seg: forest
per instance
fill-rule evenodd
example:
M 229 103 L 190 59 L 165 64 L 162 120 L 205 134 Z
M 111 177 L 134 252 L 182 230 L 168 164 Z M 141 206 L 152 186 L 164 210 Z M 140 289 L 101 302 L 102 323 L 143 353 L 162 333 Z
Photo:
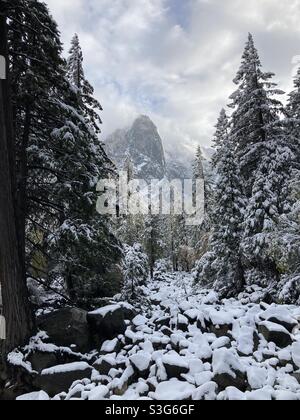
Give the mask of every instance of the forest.
M 38 0 L 0 0 L 0 57 L 6 68 L 0 80 L 0 400 L 194 400 L 300 400 L 300 68 L 295 77 L 293 90 L 285 94 L 275 82 L 275 74 L 265 71 L 252 34 L 245 34 L 246 45 L 241 45 L 241 63 L 233 82 L 232 93 L 217 118 L 211 156 L 207 156 L 199 144 L 187 171 L 195 182 L 204 179 L 205 213 L 203 224 L 189 227 L 187 214 L 157 214 L 150 208 L 149 214 L 99 214 L 96 207 L 99 196 L 98 182 L 103 179 L 118 180 L 120 172 L 125 173 L 129 181 L 140 177 L 142 167 L 147 181 L 155 178 L 172 180 L 172 172 L 167 170 L 162 141 L 154 124 L 145 116 L 138 117 L 131 130 L 125 133 L 121 151 L 101 135 L 102 107 L 91 83 L 87 80 L 84 56 L 78 35 L 74 34 L 71 45 L 63 46 L 59 29 L 46 4 Z M 178 175 L 183 181 L 187 173 Z

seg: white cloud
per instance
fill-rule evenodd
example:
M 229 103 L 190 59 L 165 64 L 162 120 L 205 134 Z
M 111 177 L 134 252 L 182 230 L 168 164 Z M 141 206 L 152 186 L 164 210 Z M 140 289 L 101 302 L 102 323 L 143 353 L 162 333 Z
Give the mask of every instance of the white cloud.
M 282 89 L 291 89 L 292 57 L 300 54 L 300 0 L 225 0 L 185 0 L 185 10 L 177 0 L 46 0 L 59 24 L 66 47 L 75 31 L 79 34 L 84 53 L 86 74 L 96 89 L 96 93 L 104 108 L 103 118 L 104 122 L 103 135 L 130 123 L 137 114 L 146 113 L 156 122 L 166 142 L 175 146 L 183 143 L 190 147 L 199 142 L 205 146 L 209 143 L 220 108 L 226 105 L 228 96 L 234 88 L 231 82 L 238 67 L 242 51 L 248 32 L 253 31 L 265 68 L 277 72 Z

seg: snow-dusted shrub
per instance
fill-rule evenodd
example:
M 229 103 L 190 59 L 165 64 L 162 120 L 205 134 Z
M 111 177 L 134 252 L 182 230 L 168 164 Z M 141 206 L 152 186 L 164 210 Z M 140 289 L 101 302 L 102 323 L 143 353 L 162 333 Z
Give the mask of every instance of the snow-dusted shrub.
M 296 276 L 284 276 L 279 284 L 278 298 L 281 303 L 290 304 L 296 304 L 300 305 L 300 275 Z
M 40 284 L 37 280 L 30 278 L 27 279 L 27 284 L 29 295 L 31 302 L 35 309 L 41 313 L 41 311 L 46 311 L 58 309 L 65 305 L 68 298 L 68 294 L 64 286 L 63 279 L 56 279 L 51 285 L 51 286 L 47 284 L 46 280 L 40 280 Z
M 208 252 L 204 254 L 200 260 L 198 260 L 193 271 L 193 276 L 196 284 L 200 284 L 204 286 L 211 287 L 213 286 L 212 276 L 211 274 L 215 271 L 214 266 L 213 266 L 216 259 L 214 252 Z
M 125 244 L 124 259 L 123 266 L 124 280 L 123 295 L 130 299 L 135 299 L 138 295 L 140 291 L 140 287 L 146 284 L 148 278 L 149 272 L 149 261 L 147 256 L 145 253 L 141 244 L 136 243 L 132 247 Z
M 173 270 L 172 269 L 172 268 L 170 260 L 166 259 L 161 259 L 157 261 L 156 262 L 154 268 L 154 272 L 153 274 L 154 280 L 162 280 L 167 273 Z

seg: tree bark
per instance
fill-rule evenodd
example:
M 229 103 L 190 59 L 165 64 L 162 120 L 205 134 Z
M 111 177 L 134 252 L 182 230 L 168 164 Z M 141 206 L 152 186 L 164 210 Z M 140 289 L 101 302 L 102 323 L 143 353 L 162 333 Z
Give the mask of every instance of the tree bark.
M 0 361 L 5 362 L 5 357 L 10 351 L 26 342 L 32 333 L 34 328 L 33 318 L 26 285 L 25 272 L 23 264 L 22 257 L 24 250 L 20 248 L 20 244 L 18 240 L 17 229 L 18 224 L 16 219 L 15 180 L 15 157 L 13 127 L 11 108 L 11 100 L 8 70 L 7 64 L 7 80 L 0 80 L 0 239 L 0 282 L 2 290 L 3 314 L 6 320 L 7 329 L 6 334 L 6 340 L 0 340 Z M 7 30 L 5 10 L 5 2 L 0 0 L 0 54 L 6 58 L 6 63 L 8 63 L 7 41 Z

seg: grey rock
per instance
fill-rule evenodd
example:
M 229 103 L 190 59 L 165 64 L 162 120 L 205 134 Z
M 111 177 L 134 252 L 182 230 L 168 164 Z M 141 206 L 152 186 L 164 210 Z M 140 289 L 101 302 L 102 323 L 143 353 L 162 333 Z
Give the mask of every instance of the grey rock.
M 124 308 L 120 305 L 114 305 L 110 307 L 111 309 L 106 312 L 96 311 L 88 313 L 87 318 L 90 329 L 95 343 L 101 343 L 106 340 L 111 340 L 117 337 L 121 334 L 124 334 L 126 330 L 125 317 L 125 312 Z
M 101 358 L 94 363 L 93 366 L 101 375 L 108 375 L 111 369 L 115 368 L 116 366 L 110 358 L 102 357 L 104 358 Z
M 171 318 L 168 316 L 160 318 L 154 321 L 155 324 L 158 329 L 162 327 L 170 327 Z
M 210 324 L 208 328 L 208 329 L 210 332 L 215 334 L 217 338 L 220 338 L 226 336 L 231 337 L 231 334 L 233 326 L 232 324 L 226 324 L 218 326 L 216 326 L 212 324 Z
M 292 375 L 298 382 L 300 385 L 300 371 L 293 373 Z
M 160 330 L 162 333 L 168 337 L 172 337 L 170 336 L 174 333 L 173 332 L 170 328 L 166 327 L 162 327 Z
M 54 366 L 58 364 L 58 359 L 55 353 L 39 352 L 34 352 L 29 356 L 27 360 L 31 363 L 32 367 L 33 370 L 39 373 L 43 370 Z
M 274 317 L 271 317 L 268 321 L 282 326 L 290 333 L 292 333 L 294 329 L 298 324 L 295 320 L 295 322 L 291 322 L 289 323 L 278 319 Z
M 170 360 L 169 361 L 167 357 L 163 359 L 163 364 L 167 374 L 168 378 L 169 379 L 173 378 L 182 379 L 181 376 L 182 374 L 186 374 L 190 371 L 189 370 L 188 366 L 184 366 L 184 364 L 179 362 L 176 363 L 176 359 L 170 358 Z
M 218 374 L 214 376 L 213 381 L 217 383 L 220 391 L 224 391 L 227 387 L 234 387 L 238 389 L 243 392 L 247 389 L 248 385 L 246 377 L 246 374 L 243 373 L 238 371 L 233 372 L 235 373 L 236 377 L 234 377 L 226 373 L 224 374 Z
M 53 371 L 49 370 L 45 370 L 36 378 L 35 383 L 36 387 L 44 391 L 52 397 L 62 392 L 67 392 L 75 381 L 81 380 L 86 378 L 90 378 L 93 370 L 88 364 L 84 363 L 79 364 L 74 362 L 73 364 L 65 365 L 57 367 L 57 371 L 53 367 Z
M 282 327 L 282 330 L 274 330 L 268 327 L 269 322 L 265 322 L 258 325 L 258 331 L 263 335 L 266 340 L 266 341 L 275 343 L 278 347 L 283 348 L 284 348 L 292 344 L 293 342 L 292 338 L 289 332 Z
M 59 346 L 69 347 L 72 345 L 76 345 L 76 350 L 83 353 L 89 352 L 92 348 L 92 345 L 89 328 L 87 320 L 87 312 L 83 310 L 75 308 L 64 308 L 41 317 L 37 321 L 39 329 L 47 332 L 49 336 L 50 341 Z

